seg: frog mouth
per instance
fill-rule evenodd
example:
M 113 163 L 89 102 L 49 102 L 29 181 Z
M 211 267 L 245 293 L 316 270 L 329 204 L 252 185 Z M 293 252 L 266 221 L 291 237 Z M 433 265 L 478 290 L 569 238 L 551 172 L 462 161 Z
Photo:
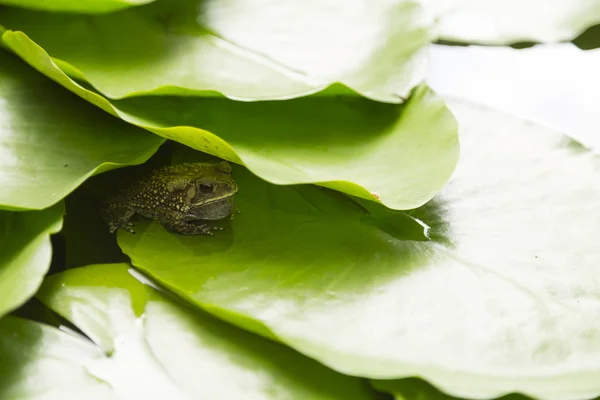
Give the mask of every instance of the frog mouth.
M 222 202 L 226 200 L 232 200 L 233 196 L 224 196 L 226 197 L 222 197 L 210 200 L 210 201 L 200 204 L 193 204 L 196 206 L 202 207 L 215 204 L 215 203 Z
M 234 210 L 234 205 L 232 197 L 225 197 L 220 199 L 216 199 L 208 203 L 205 203 L 201 205 L 196 207 L 194 211 L 192 211 L 190 217 L 196 220 L 219 220 L 231 215 Z

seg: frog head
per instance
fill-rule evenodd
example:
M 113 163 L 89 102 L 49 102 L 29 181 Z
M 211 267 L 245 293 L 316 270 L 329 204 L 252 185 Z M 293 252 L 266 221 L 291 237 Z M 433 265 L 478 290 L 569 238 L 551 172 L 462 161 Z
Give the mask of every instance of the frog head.
M 184 191 L 185 195 L 185 201 L 189 207 L 186 213 L 189 217 L 196 219 L 213 220 L 224 218 L 232 213 L 234 204 L 233 197 L 238 192 L 238 187 L 231 175 L 232 171 L 231 167 L 227 162 L 223 161 L 216 164 L 196 164 L 196 168 L 192 171 L 192 176 L 188 177 L 188 184 Z

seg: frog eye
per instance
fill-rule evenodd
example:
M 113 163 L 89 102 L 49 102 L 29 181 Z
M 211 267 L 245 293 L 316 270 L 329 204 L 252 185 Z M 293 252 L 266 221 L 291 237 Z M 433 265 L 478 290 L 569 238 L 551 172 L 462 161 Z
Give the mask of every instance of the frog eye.
M 200 184 L 199 187 L 200 192 L 206 194 L 211 193 L 213 192 L 213 188 L 212 185 L 203 183 L 204 184 Z

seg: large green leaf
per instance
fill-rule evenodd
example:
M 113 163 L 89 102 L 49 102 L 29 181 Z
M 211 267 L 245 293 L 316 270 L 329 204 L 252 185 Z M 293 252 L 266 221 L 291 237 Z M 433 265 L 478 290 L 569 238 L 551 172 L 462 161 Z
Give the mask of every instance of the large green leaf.
M 427 82 L 438 94 L 446 98 L 464 99 L 491 107 L 563 132 L 588 147 L 600 153 L 600 116 L 594 104 L 600 104 L 600 81 L 597 74 L 600 69 L 600 50 L 583 51 L 571 44 L 556 44 L 552 45 L 540 45 L 526 49 L 518 50 L 507 47 L 460 46 L 432 46 Z
M 105 264 L 74 269 L 48 278 L 38 295 L 47 305 L 74 323 L 103 350 L 106 356 L 88 358 L 73 356 L 72 364 L 85 368 L 93 377 L 110 385 L 116 398 L 123 399 L 327 399 L 373 399 L 374 395 L 365 381 L 339 374 L 285 347 L 232 327 L 204 314 L 198 314 L 137 281 L 128 272 L 128 266 L 123 264 Z M 18 374 L 15 392 L 33 399 L 43 398 L 48 392 L 38 389 L 35 396 L 30 394 L 38 377 L 31 365 L 48 362 L 49 351 L 61 354 L 69 339 L 62 336 L 60 343 L 41 343 L 41 350 L 27 360 L 29 376 Z M 43 371 L 45 380 L 65 372 L 59 371 Z M 19 354 L 13 350 L 14 358 L 18 360 L 25 358 L 23 343 Z M 74 382 L 66 382 L 65 387 L 75 386 Z M 45 334 L 59 336 L 54 330 Z
M 58 202 L 91 175 L 124 165 L 141 163 L 154 153 L 163 140 L 106 114 L 44 77 L 12 55 L 0 51 L 0 142 L 0 208 L 17 209 L 42 209 Z
M 0 398 L 5 399 L 34 400 L 75 400 L 79 399 L 102 400 L 117 400 L 110 386 L 88 372 L 87 366 L 104 358 L 102 352 L 89 341 L 46 325 L 14 317 L 4 317 L 0 322 Z
M 242 214 L 230 223 L 229 229 L 213 237 L 186 237 L 170 233 L 157 224 L 137 221 L 137 235 L 119 232 L 119 243 L 133 263 L 182 296 L 222 318 L 285 343 L 339 371 L 349 374 L 383 379 L 420 375 L 451 394 L 467 397 L 492 397 L 515 391 L 549 399 L 593 397 L 600 394 L 600 340 L 598 287 L 600 258 L 597 229 L 600 224 L 600 160 L 547 129 L 458 101 L 452 105 L 461 125 L 463 153 L 456 175 L 433 201 L 410 214 L 393 212 L 371 202 L 361 202 L 370 214 L 338 194 L 309 187 L 279 187 L 260 181 L 239 167 L 233 173 L 240 186 L 237 202 Z M 427 224 L 427 241 L 421 224 Z
M 250 100 L 283 99 L 311 94 L 339 82 L 367 97 L 398 104 L 425 75 L 426 47 L 430 43 L 432 22 L 416 0 L 370 1 L 309 0 L 283 3 L 276 0 L 264 0 L 258 6 L 254 0 L 231 1 L 167 0 L 142 8 L 104 16 L 61 15 L 8 8 L 0 12 L 0 22 L 10 29 L 24 31 L 76 76 L 83 77 L 104 95 L 115 98 L 144 94 L 191 94 L 211 96 L 216 92 L 234 99 Z
M 504 44 L 528 41 L 545 42 L 556 42 L 574 39 L 587 28 L 600 22 L 600 0 L 529 0 L 525 1 L 515 0 L 423 0 L 424 5 L 437 16 L 439 23 L 438 27 L 440 38 L 445 40 L 469 43 Z
M 150 3 L 155 0 L 87 0 L 83 1 L 77 0 L 0 0 L 0 5 L 5 5 L 49 11 L 60 12 L 98 13 L 104 13 L 111 12 L 134 6 Z
M 425 87 L 418 87 L 405 105 L 384 104 L 353 96 L 331 96 L 304 98 L 280 102 L 267 102 L 243 103 L 220 98 L 174 97 L 149 96 L 109 102 L 104 98 L 80 86 L 60 71 L 44 51 L 21 32 L 6 31 L 2 37 L 3 43 L 36 68 L 77 94 L 107 111 L 137 125 L 201 151 L 235 162 L 244 164 L 253 172 L 268 181 L 279 184 L 316 183 L 360 197 L 378 201 L 393 209 L 405 209 L 417 207 L 429 200 L 445 183 L 455 167 L 459 152 L 455 121 L 441 100 Z
M 61 230 L 64 208 L 61 203 L 43 211 L 13 212 L 0 210 L 0 317 L 21 305 L 35 293 L 48 269 L 51 261 L 52 250 L 49 236 Z
M 415 92 L 404 108 L 357 98 L 307 98 L 278 102 L 244 103 L 220 99 L 168 98 L 169 107 L 164 106 L 165 98 L 148 97 L 117 101 L 118 108 L 137 117 L 136 123 L 146 126 L 200 126 L 219 135 L 221 139 L 229 143 L 252 172 L 275 184 L 315 183 L 367 199 L 378 200 L 394 209 L 415 208 L 433 197 L 450 176 L 458 156 L 458 146 L 453 118 L 439 98 L 423 86 Z M 192 143 L 199 141 L 200 137 L 194 137 Z

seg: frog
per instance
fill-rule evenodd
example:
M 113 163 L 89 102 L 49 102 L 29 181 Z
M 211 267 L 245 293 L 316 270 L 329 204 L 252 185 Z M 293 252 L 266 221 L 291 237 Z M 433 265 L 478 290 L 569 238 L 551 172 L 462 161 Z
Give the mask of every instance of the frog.
M 113 233 L 119 229 L 135 234 L 134 225 L 131 219 L 137 214 L 149 219 L 156 220 L 168 230 L 185 235 L 214 235 L 214 231 L 224 230 L 223 228 L 203 223 L 195 224 L 194 221 L 212 221 L 232 217 L 238 211 L 234 204 L 234 197 L 239 188 L 232 177 L 232 167 L 227 161 L 214 163 L 185 163 L 160 167 L 136 181 L 122 188 L 108 199 L 107 206 L 102 210 L 102 214 L 109 227 L 109 232 Z

